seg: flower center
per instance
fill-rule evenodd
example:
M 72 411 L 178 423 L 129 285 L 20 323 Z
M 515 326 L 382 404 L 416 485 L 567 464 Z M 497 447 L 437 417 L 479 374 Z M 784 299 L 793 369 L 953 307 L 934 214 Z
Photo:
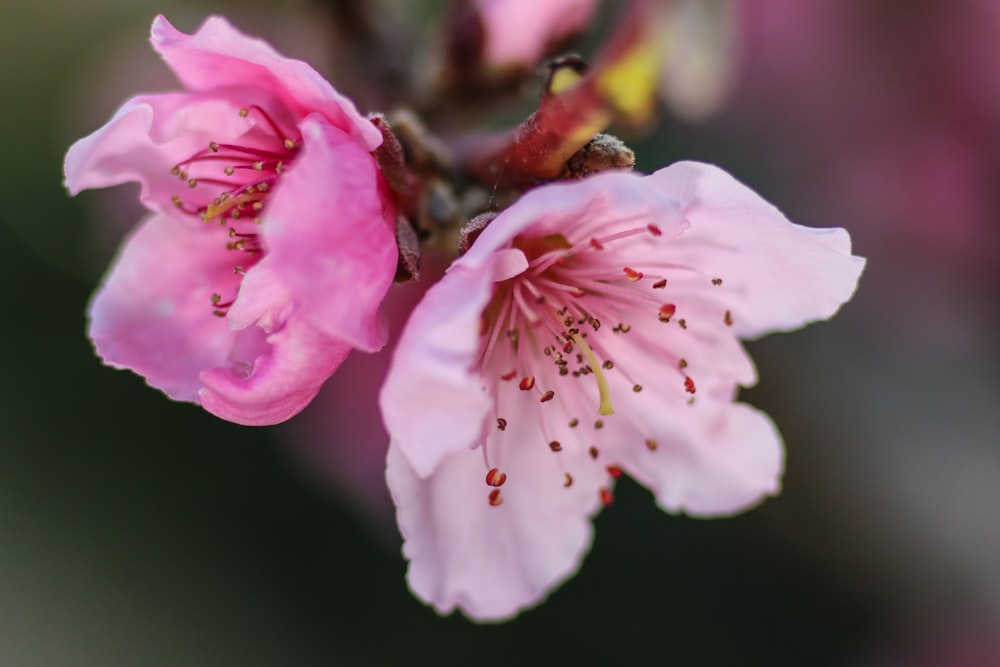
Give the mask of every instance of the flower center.
M 672 325 L 687 333 L 687 320 L 677 317 L 678 305 L 662 299 L 668 283 L 682 272 L 690 276 L 692 268 L 662 261 L 662 230 L 643 221 L 633 224 L 594 224 L 573 230 L 574 234 L 516 238 L 512 245 L 524 253 L 529 265 L 525 272 L 497 285 L 493 297 L 484 312 L 479 369 L 497 408 L 497 430 L 484 444 L 488 486 L 500 487 L 508 476 L 491 463 L 491 448 L 526 445 L 502 440 L 510 418 L 538 419 L 542 439 L 554 453 L 565 450 L 560 436 L 578 441 L 593 462 L 603 465 L 607 483 L 598 490 L 603 504 L 612 503 L 611 483 L 623 473 L 619 465 L 607 461 L 596 444 L 606 417 L 629 419 L 631 396 L 644 390 L 637 378 L 649 378 L 652 363 L 670 370 L 663 381 L 677 383 L 673 391 L 693 402 L 696 386 L 686 370 L 690 364 L 658 340 L 652 327 Z M 539 404 L 534 414 L 503 415 L 503 408 L 517 391 L 535 393 Z M 695 279 L 719 287 L 722 279 L 695 273 Z M 500 505 L 499 488 L 492 488 L 489 504 Z M 648 436 L 643 444 L 651 453 L 657 449 L 656 440 Z M 573 486 L 573 475 L 564 468 L 562 485 Z M 580 417 L 597 412 L 592 422 Z M 638 356 L 630 351 L 632 346 L 642 351 Z M 615 352 L 626 362 L 617 364 Z M 725 324 L 733 321 L 727 310 Z M 611 382 L 612 372 L 620 376 Z
M 210 301 L 215 315 L 224 317 L 234 301 L 243 275 L 264 256 L 265 250 L 258 230 L 266 202 L 284 173 L 292 166 L 302 139 L 297 130 L 288 131 L 261 107 L 253 105 L 239 110 L 240 117 L 247 118 L 252 116 L 259 122 L 236 143 L 210 142 L 208 146 L 172 168 L 171 172 L 195 192 L 189 202 L 175 194 L 171 199 L 176 208 L 187 214 L 201 218 L 207 224 L 214 222 L 226 229 L 226 251 L 241 253 L 234 258 L 233 272 L 238 279 L 228 298 L 218 292 L 211 294 Z

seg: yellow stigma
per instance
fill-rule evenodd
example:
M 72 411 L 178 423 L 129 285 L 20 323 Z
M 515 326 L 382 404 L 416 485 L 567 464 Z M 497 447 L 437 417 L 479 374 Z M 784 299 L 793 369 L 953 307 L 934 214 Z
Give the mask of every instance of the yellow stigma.
M 597 382 L 600 399 L 600 403 L 598 412 L 602 415 L 610 415 L 614 413 L 611 401 L 610 391 L 607 380 L 603 372 L 601 364 L 593 351 L 580 334 L 574 334 L 572 338 L 588 362 L 595 376 Z

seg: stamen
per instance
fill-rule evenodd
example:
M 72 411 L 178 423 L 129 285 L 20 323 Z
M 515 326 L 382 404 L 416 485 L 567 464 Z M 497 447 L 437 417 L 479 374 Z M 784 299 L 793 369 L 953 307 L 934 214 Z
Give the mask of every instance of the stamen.
M 612 492 L 607 488 L 602 487 L 599 491 L 599 496 L 602 503 L 605 507 L 612 505 L 614 498 Z
M 521 379 L 519 384 L 519 388 L 523 391 L 528 391 L 532 389 L 535 385 L 535 380 L 534 376 L 528 376 Z
M 714 286 L 718 286 L 722 285 L 722 280 L 723 279 L 715 277 L 717 278 L 713 278 L 711 282 Z
M 496 422 L 497 424 L 497 429 L 500 431 L 505 431 L 507 424 L 507 420 L 503 418 L 497 418 Z
M 496 507 L 500 505 L 503 501 L 499 488 L 492 490 L 489 494 L 488 498 L 490 506 Z
M 550 441 L 549 446 L 550 450 L 554 452 L 560 452 L 562 449 L 562 444 L 558 441 Z
M 643 278 L 643 273 L 635 270 L 629 267 L 624 267 L 623 271 L 630 282 L 635 282 Z
M 565 475 L 564 487 L 568 488 L 568 487 L 572 486 L 573 482 L 573 478 L 568 471 Z
M 549 390 L 544 393 L 540 399 L 540 402 L 544 403 L 552 400 L 555 395 L 555 391 Z
M 730 310 L 726 310 L 724 316 L 724 323 L 728 326 L 733 326 L 733 318 Z
M 588 452 L 591 458 L 591 459 L 595 460 L 597 459 L 599 455 L 599 451 L 596 446 L 590 446 Z
M 623 474 L 622 468 L 616 465 L 610 465 L 605 468 L 611 477 L 616 479 L 620 478 Z
M 666 287 L 667 283 L 667 279 L 661 278 L 652 284 L 652 289 L 662 289 Z
M 676 311 L 676 306 L 673 304 L 664 304 L 659 308 L 658 317 L 659 321 L 664 323 L 668 323 Z
M 650 438 L 645 438 L 645 444 L 646 448 L 651 452 L 656 451 L 658 447 L 658 443 L 654 439 Z
M 687 392 L 693 395 L 696 391 L 695 384 L 693 380 L 689 377 L 685 375 L 684 385 L 686 393 Z
M 594 373 L 598 388 L 600 401 L 598 413 L 602 415 L 610 415 L 615 413 L 611 402 L 610 389 L 606 378 L 601 369 L 601 365 L 598 360 L 594 352 L 581 335 L 575 334 L 573 338 L 579 346 Z
M 493 487 L 500 487 L 505 483 L 507 476 L 505 473 L 496 468 L 492 468 L 486 475 L 486 484 Z

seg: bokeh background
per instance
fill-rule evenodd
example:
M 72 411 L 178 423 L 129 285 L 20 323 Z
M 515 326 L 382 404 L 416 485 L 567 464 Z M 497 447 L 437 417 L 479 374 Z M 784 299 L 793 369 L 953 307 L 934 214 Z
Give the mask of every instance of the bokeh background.
M 629 138 L 645 171 L 682 157 L 722 164 L 804 225 L 848 227 L 868 265 L 857 296 L 834 321 L 750 344 L 763 381 L 743 396 L 772 414 L 785 436 L 788 453 L 784 493 L 737 519 L 701 521 L 660 513 L 645 490 L 624 480 L 614 505 L 598 517 L 596 543 L 581 572 L 540 607 L 505 625 L 477 626 L 458 616 L 441 618 L 410 595 L 380 468 L 385 444 L 371 408 L 386 358 L 351 359 L 313 407 L 287 425 L 255 430 L 221 422 L 191 406 L 172 403 L 131 374 L 101 367 L 85 337 L 85 306 L 122 235 L 141 213 L 127 190 L 68 198 L 61 186 L 61 158 L 71 142 L 102 124 L 127 96 L 173 86 L 146 43 L 151 18 L 161 11 L 188 32 L 214 11 L 311 63 L 346 91 L 365 99 L 365 63 L 344 43 L 329 7 L 317 2 L 196 2 L 13 0 L 0 23 L 0 287 L 0 665 L 211 665 L 578 664 L 1000 666 L 1000 84 L 1000 4 L 993 0 L 737 0 L 731 88 L 715 114 L 698 119 L 667 112 L 652 136 Z M 428 19 L 442 3 L 396 2 L 387 9 L 411 37 L 393 44 L 404 52 L 433 31 Z M 392 296 L 400 313 L 419 295 L 412 286 Z

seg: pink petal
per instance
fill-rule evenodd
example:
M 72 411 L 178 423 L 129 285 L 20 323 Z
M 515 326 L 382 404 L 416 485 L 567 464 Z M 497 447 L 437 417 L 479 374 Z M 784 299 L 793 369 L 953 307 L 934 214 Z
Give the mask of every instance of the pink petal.
M 401 454 L 408 459 L 408 464 L 421 478 L 430 475 L 448 455 L 470 449 L 481 440 L 493 402 L 485 392 L 480 379 L 472 370 L 480 347 L 480 322 L 482 313 L 492 294 L 494 261 L 487 260 L 485 265 L 470 269 L 454 264 L 445 277 L 431 288 L 412 314 L 400 339 L 380 397 L 380 405 L 387 431 Z
M 682 234 L 688 224 L 680 214 L 677 201 L 648 186 L 643 180 L 630 173 L 620 172 L 604 172 L 580 181 L 553 183 L 530 191 L 491 222 L 466 254 L 458 260 L 459 264 L 470 266 L 478 264 L 496 250 L 506 246 L 519 234 L 530 228 L 531 236 L 544 236 L 550 234 L 582 233 L 592 223 L 600 222 L 604 225 L 605 233 L 641 226 L 655 221 L 664 237 L 668 239 Z
M 703 163 L 681 162 L 659 170 L 645 179 L 662 193 L 679 199 L 691 227 L 671 244 L 671 260 L 696 268 L 708 278 L 721 278 L 731 304 L 732 330 L 739 337 L 753 337 L 775 331 L 795 329 L 813 321 L 831 318 L 853 294 L 865 263 L 863 259 L 851 255 L 850 238 L 844 229 L 814 229 L 790 223 L 781 212 L 721 169 Z
M 106 125 L 74 144 L 67 153 L 65 164 L 65 184 L 72 195 L 89 188 L 99 188 L 135 181 L 141 184 L 141 199 L 148 208 L 162 212 L 172 210 L 171 195 L 177 194 L 189 197 L 195 192 L 171 173 L 172 168 L 208 146 L 211 141 L 225 142 L 236 139 L 252 127 L 252 122 L 238 114 L 239 105 L 224 97 L 177 93 L 173 94 L 139 96 L 124 104 Z
M 474 620 L 502 620 L 544 600 L 549 591 L 576 572 L 592 541 L 592 527 L 589 518 L 599 506 L 596 480 L 581 479 L 570 488 L 564 488 L 561 461 L 540 442 L 534 447 L 527 432 L 525 446 L 507 448 L 502 468 L 508 475 L 506 483 L 498 489 L 503 500 L 497 507 L 489 504 L 490 487 L 485 484 L 486 469 L 481 451 L 458 451 L 444 459 L 426 480 L 411 465 L 409 459 L 394 442 L 390 445 L 386 476 L 397 510 L 397 520 L 404 539 L 403 552 L 410 561 L 407 578 L 412 591 L 444 615 L 457 607 Z M 580 468 L 595 470 L 581 461 Z
M 192 229 L 167 216 L 154 216 L 141 223 L 125 243 L 90 305 L 90 334 L 98 354 L 108 364 L 117 368 L 128 368 L 146 378 L 147 382 L 176 400 L 197 401 L 201 371 L 224 363 L 236 339 L 224 319 L 214 315 L 210 295 L 233 284 L 232 262 L 224 250 L 226 239 L 224 235 L 205 234 L 203 229 Z
M 475 4 L 481 13 L 486 40 L 484 57 L 489 64 L 496 67 L 512 66 L 530 69 L 535 67 L 548 50 L 570 35 L 583 30 L 597 7 L 596 0 L 549 0 L 543 3 L 530 0 L 476 0 Z
M 199 396 L 205 409 L 224 419 L 246 425 L 265 425 L 279 423 L 297 414 L 316 396 L 325 380 L 333 373 L 351 350 L 351 345 L 333 339 L 318 330 L 294 312 L 281 328 L 269 334 L 252 348 L 257 354 L 233 359 L 228 366 L 213 368 L 200 375 L 204 387 Z M 240 333 L 252 335 L 261 333 L 260 329 L 252 328 Z
M 157 16 L 152 27 L 152 44 L 188 89 L 195 91 L 229 88 L 265 89 L 280 97 L 300 117 L 316 111 L 338 128 L 352 136 L 370 151 L 381 145 L 381 134 L 371 123 L 359 114 L 353 102 L 338 92 L 309 65 L 301 61 L 284 57 L 263 40 L 249 37 L 235 29 L 222 17 L 214 16 L 207 19 L 195 34 L 188 35 L 177 30 L 162 16 Z
M 639 423 L 644 430 L 618 435 L 618 441 L 629 445 L 615 448 L 624 468 L 638 481 L 654 493 L 660 506 L 669 512 L 683 512 L 695 516 L 717 516 L 739 512 L 778 492 L 785 459 L 781 439 L 769 416 L 743 403 L 720 403 L 703 396 L 693 406 L 663 401 L 646 401 Z M 654 452 L 643 445 L 645 437 L 650 437 L 658 444 Z
M 304 144 L 293 168 L 285 175 L 269 201 L 262 227 L 263 238 L 274 270 L 303 306 L 303 313 L 318 330 L 365 350 L 376 351 L 384 345 L 386 337 L 385 326 L 379 317 L 379 307 L 392 282 L 397 261 L 397 251 L 394 232 L 395 208 L 381 190 L 380 178 L 373 158 L 350 137 L 318 115 L 312 115 L 300 124 Z

